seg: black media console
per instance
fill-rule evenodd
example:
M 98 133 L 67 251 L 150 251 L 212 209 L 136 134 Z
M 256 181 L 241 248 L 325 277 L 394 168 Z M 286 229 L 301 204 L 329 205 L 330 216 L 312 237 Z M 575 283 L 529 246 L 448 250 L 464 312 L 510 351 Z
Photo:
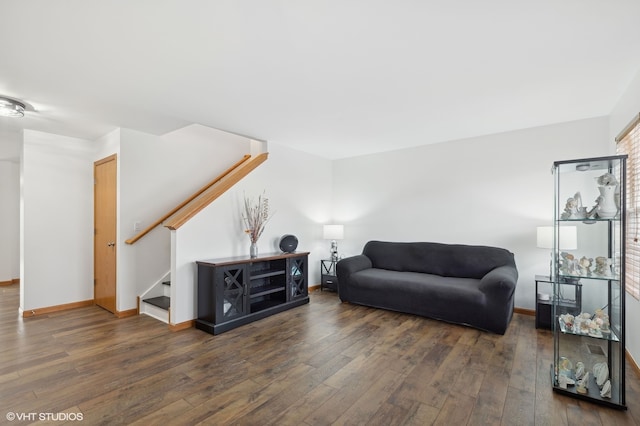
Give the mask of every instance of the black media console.
M 198 307 L 196 323 L 197 328 L 213 334 L 218 334 L 283 311 L 308 303 L 308 252 L 298 252 L 294 253 L 272 253 L 253 258 L 246 256 L 197 261 L 197 299 Z

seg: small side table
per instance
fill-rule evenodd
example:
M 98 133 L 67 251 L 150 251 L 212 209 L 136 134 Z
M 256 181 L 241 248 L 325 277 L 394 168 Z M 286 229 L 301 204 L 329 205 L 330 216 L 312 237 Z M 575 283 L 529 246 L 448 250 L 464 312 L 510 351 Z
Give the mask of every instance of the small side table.
M 336 267 L 337 261 L 329 259 L 322 259 L 321 262 L 321 282 L 320 289 L 322 292 L 324 288 L 334 291 L 338 292 L 338 281 L 336 271 Z
M 535 328 L 553 329 L 553 303 L 554 299 L 553 290 L 553 281 L 548 275 L 535 275 L 536 309 L 536 313 Z M 555 295 L 557 311 L 556 314 L 569 313 L 573 315 L 577 315 L 581 312 L 582 284 L 578 280 L 574 281 L 561 281 L 559 284 L 561 294 Z M 541 299 L 539 296 L 539 287 L 548 292 L 548 299 Z M 563 291 L 566 286 L 570 286 L 569 293 L 573 290 L 571 295 L 573 299 L 567 298 Z

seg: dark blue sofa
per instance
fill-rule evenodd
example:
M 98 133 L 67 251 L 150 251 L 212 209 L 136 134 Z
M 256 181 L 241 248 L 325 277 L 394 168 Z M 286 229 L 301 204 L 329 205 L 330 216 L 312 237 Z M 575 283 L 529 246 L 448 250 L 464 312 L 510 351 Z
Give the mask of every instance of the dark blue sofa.
M 347 302 L 398 311 L 470 326 L 500 334 L 504 334 L 512 317 L 514 305 L 514 296 L 518 275 L 513 253 L 501 248 L 482 246 L 459 245 L 424 242 L 395 242 L 369 241 L 365 246 L 362 254 L 340 260 L 337 265 L 338 288 L 340 300 Z

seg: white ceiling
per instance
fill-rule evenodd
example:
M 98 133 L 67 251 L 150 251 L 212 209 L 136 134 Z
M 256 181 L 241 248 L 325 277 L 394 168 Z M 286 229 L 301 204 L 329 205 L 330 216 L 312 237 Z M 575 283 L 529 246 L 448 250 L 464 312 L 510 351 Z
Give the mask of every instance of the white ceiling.
M 18 126 L 93 140 L 120 126 L 159 135 L 194 122 L 292 147 L 330 158 L 339 158 L 592 117 L 607 115 L 640 68 L 638 49 L 640 5 L 638 0 L 231 0 L 64 0 L 0 0 L 0 94 L 25 100 L 33 108 L 23 120 L 0 118 L 0 130 L 6 135 Z

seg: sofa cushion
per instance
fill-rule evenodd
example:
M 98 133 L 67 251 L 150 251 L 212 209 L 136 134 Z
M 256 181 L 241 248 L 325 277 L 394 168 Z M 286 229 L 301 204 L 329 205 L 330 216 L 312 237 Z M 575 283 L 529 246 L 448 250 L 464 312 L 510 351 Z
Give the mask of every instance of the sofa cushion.
M 447 244 L 426 242 L 393 242 L 369 241 L 364 247 L 363 252 L 371 261 L 374 268 L 406 272 L 416 272 L 437 275 L 444 277 L 455 277 L 480 279 L 490 271 L 500 266 L 509 265 L 515 265 L 513 254 L 507 250 L 495 247 Z
M 374 268 L 370 268 L 357 272 L 351 276 L 351 286 L 364 290 L 385 291 L 390 299 L 395 297 L 394 293 L 403 293 L 407 292 L 415 297 L 415 302 L 421 304 L 440 305 L 445 309 L 449 309 L 458 304 L 484 304 L 485 295 L 479 290 L 479 279 L 444 277 L 437 275 L 413 272 L 400 272 Z

